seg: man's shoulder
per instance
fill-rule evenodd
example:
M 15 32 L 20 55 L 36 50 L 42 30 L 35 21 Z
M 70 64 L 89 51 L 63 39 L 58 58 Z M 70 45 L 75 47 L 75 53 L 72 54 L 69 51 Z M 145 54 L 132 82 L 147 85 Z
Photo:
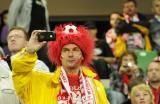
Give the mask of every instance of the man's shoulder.
M 48 67 L 43 61 L 39 60 L 37 60 L 35 65 L 34 69 L 42 70 L 48 72 L 49 72 L 49 68 Z
M 157 23 L 159 21 L 154 17 L 153 17 L 148 21 L 151 23 Z
M 148 20 L 147 16 L 141 13 L 137 13 L 138 16 L 140 20 L 148 21 Z
M 94 78 L 97 76 L 96 72 L 92 71 L 95 70 L 91 68 L 86 66 L 82 66 L 84 67 L 81 67 L 82 71 L 85 75 L 85 76 L 89 77 Z
M 11 76 L 11 72 L 10 68 L 8 64 L 5 60 L 0 60 L 0 76 L 4 76 L 3 77 L 7 76 Z

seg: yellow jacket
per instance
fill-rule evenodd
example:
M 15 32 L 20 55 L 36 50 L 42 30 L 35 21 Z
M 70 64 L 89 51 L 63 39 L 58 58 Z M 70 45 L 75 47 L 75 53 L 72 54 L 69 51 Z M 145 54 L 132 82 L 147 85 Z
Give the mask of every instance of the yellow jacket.
M 127 50 L 126 42 L 123 40 L 121 35 L 117 36 L 117 39 L 115 47 L 115 52 L 114 53 L 115 57 L 121 57 L 123 53 L 125 53 Z M 152 48 L 149 37 L 149 30 L 145 27 L 137 24 L 133 24 L 133 27 L 136 27 L 138 29 L 144 34 L 145 48 L 146 51 L 151 51 L 152 49 Z
M 37 55 L 35 54 L 29 54 L 23 50 L 20 52 L 12 57 L 13 80 L 15 89 L 17 94 L 22 100 L 24 103 L 25 104 L 57 104 L 57 96 L 61 88 L 60 80 L 60 67 L 58 67 L 54 73 L 46 73 L 41 71 L 33 70 L 32 70 L 35 64 L 35 62 L 37 59 Z M 92 81 L 93 86 L 97 104 L 109 104 L 109 102 L 108 102 L 104 88 L 101 82 L 95 79 L 92 79 L 95 77 L 95 73 L 94 73 L 86 68 L 88 67 L 82 67 L 82 70 L 87 77 Z

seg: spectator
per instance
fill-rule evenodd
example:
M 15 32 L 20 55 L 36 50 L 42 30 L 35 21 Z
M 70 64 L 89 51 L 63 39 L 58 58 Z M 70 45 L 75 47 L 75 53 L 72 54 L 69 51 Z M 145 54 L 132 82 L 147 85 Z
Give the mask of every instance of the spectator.
M 149 80 L 149 86 L 151 87 L 153 95 L 154 95 L 154 100 L 155 104 L 160 104 L 160 75 L 159 77 L 160 73 L 160 58 L 158 57 L 156 58 L 154 59 L 156 60 L 154 60 L 149 64 L 147 72 L 148 82 Z
M 20 104 L 20 102 L 15 93 L 15 90 L 13 86 L 12 79 L 12 71 L 11 73 L 12 68 L 10 64 L 10 57 L 6 57 L 8 58 L 5 61 L 4 59 L 6 58 L 1 58 L 0 61 L 0 77 L 1 75 L 0 84 L 0 92 L 1 90 L 2 94 L 0 94 L 0 104 Z M 17 27 L 12 28 L 9 32 L 7 37 L 8 45 L 8 46 L 12 56 L 19 52 L 22 48 L 26 47 L 26 46 L 28 43 L 28 39 L 27 35 L 28 36 L 26 32 L 23 28 Z M 42 62 L 43 61 L 37 60 L 35 65 L 34 68 L 35 69 L 42 70 L 46 72 L 49 72 L 49 68 Z
M 109 91 L 109 92 L 111 104 L 120 104 L 125 102 L 128 97 L 128 84 L 130 83 L 137 78 L 142 78 L 143 80 L 143 74 L 142 70 L 140 70 L 136 64 L 137 64 L 137 60 L 136 56 L 133 52 L 129 52 L 129 51 L 123 54 L 121 58 L 120 63 L 119 71 L 115 71 L 111 73 L 110 77 L 111 85 L 111 89 L 113 90 Z M 118 100 L 115 100 L 116 99 Z
M 128 85 L 128 97 L 124 103 L 121 104 L 132 104 L 131 101 L 131 96 L 130 98 L 131 94 L 131 91 L 133 87 L 141 84 L 146 84 L 146 81 L 144 79 L 140 78 L 135 78 L 134 80 L 130 81 L 130 83 Z
M 115 48 L 117 37 L 116 29 L 117 25 L 117 20 L 120 18 L 120 14 L 115 12 L 113 12 L 112 14 L 111 12 L 110 18 L 109 22 L 110 21 L 111 28 L 107 31 L 105 35 L 106 41 L 111 49 L 112 49 L 113 55 L 114 53 Z
M 20 103 L 16 95 L 15 94 L 14 88 L 12 83 L 11 72 L 9 67 L 7 63 L 4 59 L 5 57 L 3 49 L 0 47 L 0 104 L 20 104 Z
M 120 65 L 119 70 L 118 72 L 113 72 L 113 74 L 111 74 L 111 79 L 113 79 L 113 81 L 111 85 L 114 85 L 111 87 L 116 90 L 122 92 L 126 94 L 127 94 L 127 92 L 125 93 L 123 90 L 124 84 L 127 85 L 129 84 L 130 80 L 132 80 L 138 77 L 142 77 L 143 79 L 144 74 L 143 76 L 143 72 L 140 72 L 142 71 L 138 68 L 137 63 L 137 58 L 135 54 L 134 53 L 134 52 L 127 51 L 129 52 L 125 52 L 122 56 L 120 61 Z
M 25 48 L 26 47 L 28 43 L 28 39 L 29 39 L 26 31 L 22 28 L 18 27 L 15 27 L 13 28 L 9 31 L 7 39 L 8 43 L 8 47 L 10 52 L 12 56 L 16 54 L 17 53 L 23 49 L 21 48 Z M 49 72 L 49 68 L 45 65 L 43 61 L 39 60 L 37 60 L 36 63 L 35 69 L 39 69 Z M 8 57 L 8 60 L 7 60 L 9 64 L 9 65 L 11 68 L 10 63 L 10 57 Z
M 150 21 L 150 37 L 151 35 L 153 49 L 159 52 L 160 50 L 160 34 L 159 36 L 160 28 L 160 0 L 153 0 L 152 7 L 153 5 L 152 9 L 153 7 L 154 16 Z
M 131 91 L 131 100 L 132 104 L 155 104 L 153 98 L 154 100 L 154 97 L 151 91 L 151 90 L 148 85 L 144 84 L 140 84 L 135 86 L 134 86 Z
M 116 30 L 118 35 L 116 43 L 115 54 L 118 58 L 119 57 L 127 50 L 131 51 L 144 50 L 149 51 L 151 50 L 151 46 L 149 38 L 149 32 L 148 28 L 147 28 L 149 24 L 146 18 L 137 12 L 137 4 L 135 0 L 125 0 L 124 4 L 123 5 L 123 9 L 124 21 L 123 19 L 119 19 L 118 24 Z M 124 35 L 123 34 L 123 33 L 129 33 Z
M 58 67 L 57 68 L 54 74 L 49 74 L 42 72 L 32 71 L 34 65 L 37 57 L 35 52 L 43 46 L 46 42 L 38 42 L 37 37 L 37 33 L 42 31 L 40 30 L 36 30 L 32 32 L 31 38 L 27 47 L 19 53 L 15 55 L 12 59 L 12 63 L 14 74 L 13 78 L 15 86 L 17 93 L 24 102 L 25 103 L 33 102 L 36 104 L 55 104 L 60 103 L 69 104 L 83 103 L 83 104 L 87 103 L 100 104 L 109 104 L 108 100 L 107 100 L 104 88 L 101 82 L 95 79 L 95 73 L 91 72 L 87 67 L 82 67 L 89 63 L 92 59 L 93 45 L 94 43 L 89 33 L 83 26 L 79 27 L 69 24 L 70 25 L 56 27 L 56 32 L 57 38 L 55 42 L 49 42 L 48 46 L 49 48 L 49 56 L 52 62 L 56 63 Z M 20 78 L 25 78 L 23 82 L 18 79 Z M 23 70 L 20 66 L 25 68 Z
M 47 1 L 45 0 L 12 0 L 12 1 L 9 8 L 8 19 L 8 23 L 9 29 L 10 29 L 15 26 L 21 27 L 25 29 L 25 31 L 27 31 L 30 38 L 30 36 L 32 31 L 38 29 L 46 30 L 48 31 L 50 30 L 49 23 L 49 19 L 47 5 Z M 43 61 L 53 71 L 54 69 L 53 65 L 52 65 L 47 56 L 47 46 L 45 46 L 39 50 L 38 53 L 38 59 Z
M 5 55 L 9 54 L 9 51 L 7 45 L 7 39 L 8 29 L 7 20 L 8 10 L 4 10 L 0 15 L 0 46 L 3 48 Z
M 10 29 L 15 26 L 24 28 L 25 30 L 25 31 L 29 32 L 29 36 L 30 38 L 30 34 L 33 30 L 38 29 L 45 29 L 50 30 L 49 27 L 48 13 L 47 4 L 46 0 L 13 0 L 10 5 L 9 9 L 8 20 L 9 29 Z
M 148 19 L 142 14 L 138 12 L 138 7 L 137 9 L 138 5 L 136 1 L 137 0 L 124 0 L 123 7 L 123 15 L 124 17 L 127 22 L 133 22 L 141 24 L 143 26 L 149 27 L 147 26 L 149 26 L 148 21 Z
M 9 69 L 7 62 L 1 58 L 0 61 L 0 104 L 20 104 L 19 100 L 16 95 L 14 89 L 12 82 L 10 67 Z
M 108 45 L 104 39 L 99 39 L 97 38 L 97 34 L 98 30 L 95 23 L 93 21 L 89 21 L 85 23 L 85 25 L 93 38 L 95 42 L 95 46 L 96 46 L 94 50 L 93 65 L 93 66 L 101 79 L 108 79 L 109 77 L 110 72 L 111 74 L 111 70 L 108 66 L 108 64 L 114 63 L 115 62 L 115 58 L 114 58 L 111 50 Z

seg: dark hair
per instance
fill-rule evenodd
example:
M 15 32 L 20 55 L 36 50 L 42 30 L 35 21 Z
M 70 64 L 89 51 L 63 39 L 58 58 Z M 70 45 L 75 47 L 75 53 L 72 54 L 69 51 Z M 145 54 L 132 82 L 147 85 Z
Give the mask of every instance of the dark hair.
M 131 55 L 134 59 L 136 65 L 137 63 L 137 58 L 136 54 L 132 51 L 125 51 L 127 52 L 123 53 L 120 59 L 120 65 L 122 62 L 122 60 L 124 56 Z
M 29 36 L 25 29 L 21 27 L 14 27 L 10 29 L 8 33 L 8 35 L 11 31 L 15 30 L 19 30 L 23 32 L 25 36 L 25 38 L 28 42 L 29 38 Z
M 124 0 L 124 3 L 123 4 L 131 2 L 133 2 L 136 7 L 137 7 L 137 3 L 136 0 Z
M 142 78 L 139 77 L 135 79 L 130 82 L 129 83 L 128 87 L 128 91 L 131 92 L 132 88 L 137 85 L 142 84 L 146 84 L 145 80 Z
M 5 24 L 4 19 L 4 14 L 5 16 L 8 12 L 8 10 L 5 10 L 1 12 L 0 15 L 0 30 L 1 32 L 2 28 Z
M 84 26 L 88 29 L 97 29 L 96 24 L 96 23 L 92 21 L 88 21 L 84 23 Z

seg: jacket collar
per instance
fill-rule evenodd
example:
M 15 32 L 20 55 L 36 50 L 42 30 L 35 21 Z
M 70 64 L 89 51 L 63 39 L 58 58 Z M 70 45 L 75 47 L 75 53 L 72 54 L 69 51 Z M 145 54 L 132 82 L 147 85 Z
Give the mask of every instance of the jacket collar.
M 53 75 L 52 80 L 53 83 L 58 84 L 60 83 L 60 79 L 61 67 L 57 67 L 56 70 Z M 95 73 L 91 71 L 92 70 L 87 67 L 81 67 L 82 72 L 83 72 L 86 77 L 92 78 L 96 77 L 96 74 Z

